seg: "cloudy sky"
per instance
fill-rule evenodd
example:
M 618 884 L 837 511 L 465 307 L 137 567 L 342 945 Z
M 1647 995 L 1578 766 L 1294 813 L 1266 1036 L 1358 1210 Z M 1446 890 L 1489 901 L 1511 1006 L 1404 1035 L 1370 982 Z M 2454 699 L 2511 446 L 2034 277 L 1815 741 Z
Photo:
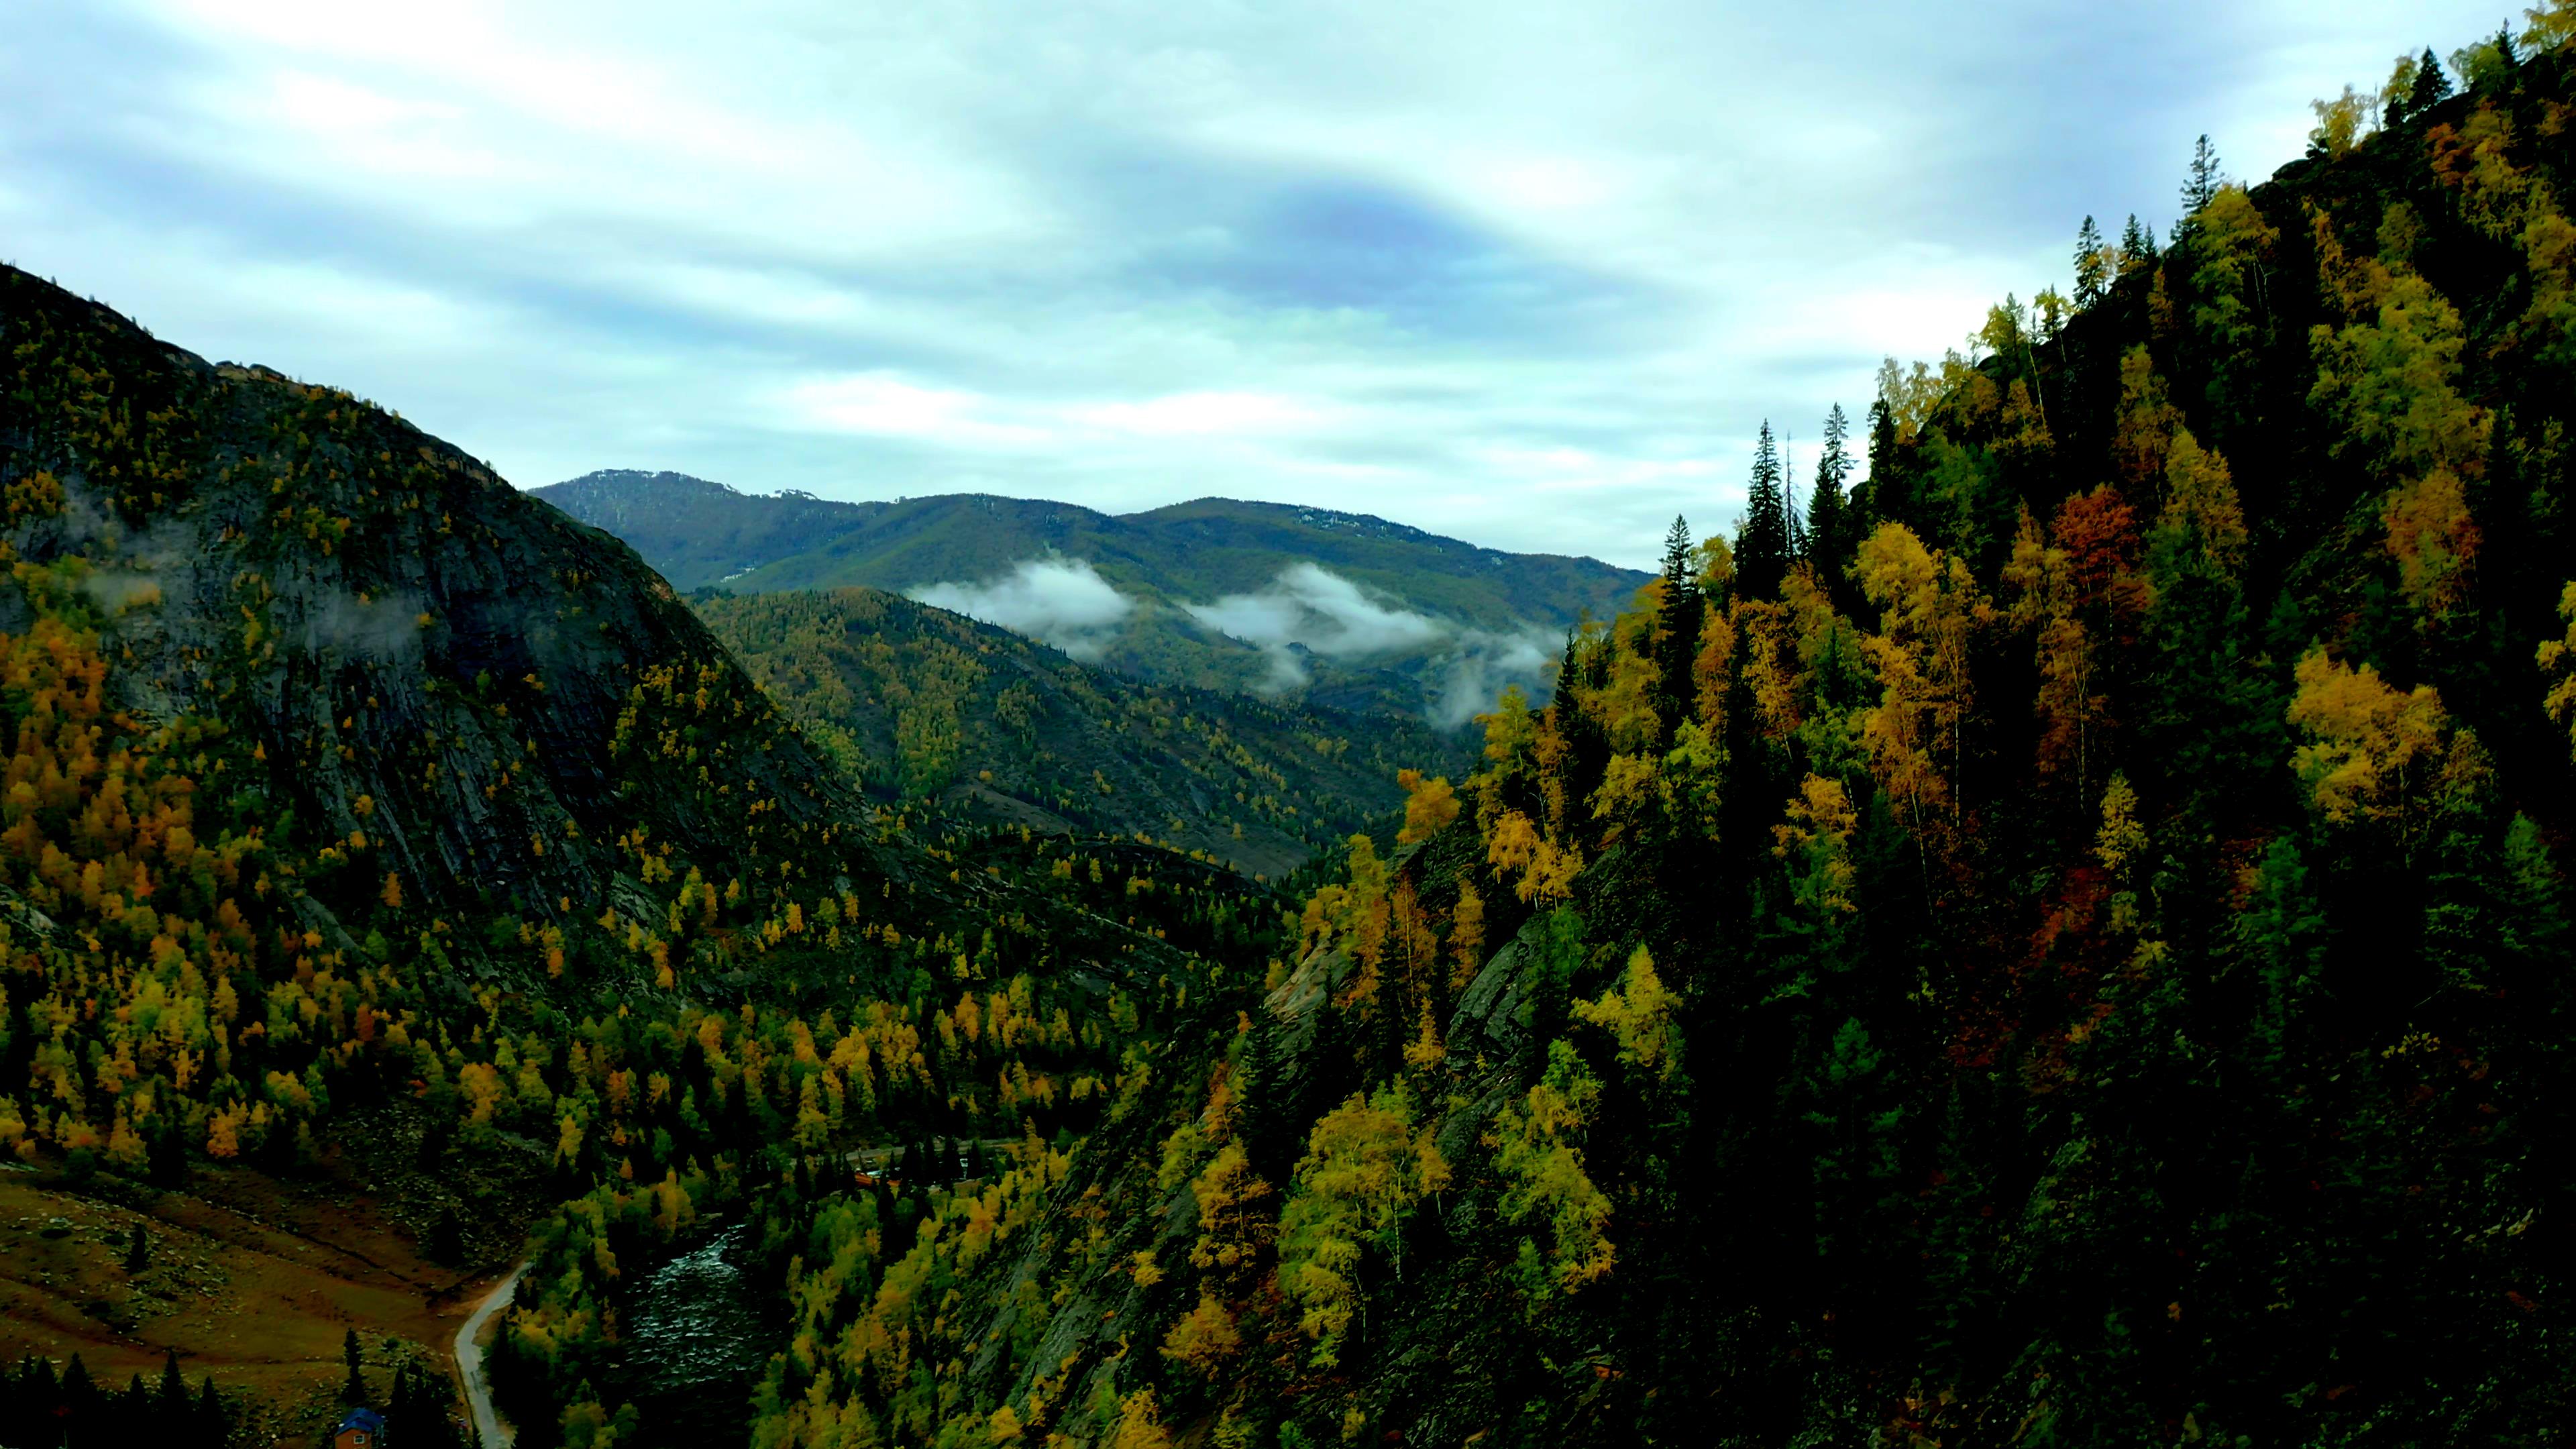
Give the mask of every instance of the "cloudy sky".
M 984 490 L 1125 511 L 1214 493 L 1370 512 L 1490 545 L 1648 562 L 1676 510 L 1704 529 L 1734 517 L 1754 428 L 1767 415 L 1807 446 L 1830 402 L 1863 411 L 1879 356 L 1937 356 L 2003 295 L 2058 283 L 2081 215 L 2167 222 L 2193 136 L 2207 130 L 2234 173 L 2259 176 L 2303 148 L 2308 98 L 2384 78 L 2396 53 L 2490 34 L 2505 11 L 2460 0 L 2182 0 L 2165 4 L 1277 3 L 1092 0 L 347 4 L 276 0 L 8 0 L 0 20 L 0 256 L 127 311 L 181 346 L 351 387 L 536 486 L 604 466 L 679 469 L 761 492 L 789 486 L 849 499 Z

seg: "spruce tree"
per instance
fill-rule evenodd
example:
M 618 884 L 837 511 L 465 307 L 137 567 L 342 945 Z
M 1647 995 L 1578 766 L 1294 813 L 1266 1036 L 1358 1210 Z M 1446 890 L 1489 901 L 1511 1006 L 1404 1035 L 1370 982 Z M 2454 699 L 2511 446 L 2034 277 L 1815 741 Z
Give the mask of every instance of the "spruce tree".
M 2419 58 L 2412 89 L 2407 101 L 2406 112 L 2409 117 L 2419 117 L 2451 96 L 2453 92 L 2452 84 L 2431 48 L 2427 47 Z
M 1656 644 L 1660 694 L 1658 710 L 1668 731 L 1689 718 L 1694 694 L 1692 672 L 1698 649 L 1703 607 L 1692 559 L 1692 538 L 1685 519 L 1677 515 L 1668 531 L 1661 569 L 1663 589 Z
M 352 1405 L 363 1405 L 369 1403 L 369 1393 L 363 1370 L 363 1352 L 358 1336 L 353 1328 L 345 1332 L 343 1352 L 348 1375 L 342 1393 L 343 1401 Z
M 210 1449 L 222 1449 L 230 1440 L 230 1422 L 212 1379 L 210 1374 L 202 1379 L 194 1411 L 196 1440 Z
M 2093 217 L 2087 214 L 2080 228 L 2074 259 L 2075 269 L 2075 300 L 2079 309 L 2089 308 L 2099 303 L 2105 293 L 2107 280 L 2103 238 Z
M 1884 397 L 1872 402 L 1868 419 L 1869 435 L 1867 445 L 1868 477 L 1853 491 L 1851 528 L 1856 541 L 1878 522 L 1899 517 L 1905 510 L 1895 482 L 1898 441 L 1892 413 Z
M 2135 213 L 2128 215 L 2120 240 L 2120 268 L 2124 274 L 2142 265 L 2152 254 L 2153 246 L 2151 236 L 2141 224 Z
M 1766 419 L 1761 426 L 1749 489 L 1747 509 L 1739 529 L 1736 556 L 1738 592 L 1741 597 L 1762 600 L 1776 597 L 1788 563 L 1789 533 L 1785 513 L 1780 463 L 1773 434 Z
M 182 1425 L 189 1406 L 187 1390 L 181 1373 L 175 1348 L 166 1349 L 165 1365 L 159 1383 L 155 1410 L 165 1426 L 174 1432 Z
M 1854 542 L 1846 537 L 1846 488 L 1852 460 L 1847 450 L 1848 420 L 1838 402 L 1832 407 L 1825 422 L 1823 439 L 1813 490 L 1808 501 L 1806 526 L 1807 556 L 1830 587 L 1839 580 L 1844 558 Z
M 139 1275 L 148 1269 L 149 1263 L 149 1240 L 141 1224 L 137 1223 L 131 1229 L 129 1246 L 123 1261 L 123 1270 L 130 1276 Z
M 2218 158 L 2209 136 L 2205 133 L 2198 137 L 2181 194 L 2182 218 L 2175 223 L 2174 232 L 2177 239 L 2187 235 L 2194 224 L 2191 219 L 2211 202 L 2225 182 Z

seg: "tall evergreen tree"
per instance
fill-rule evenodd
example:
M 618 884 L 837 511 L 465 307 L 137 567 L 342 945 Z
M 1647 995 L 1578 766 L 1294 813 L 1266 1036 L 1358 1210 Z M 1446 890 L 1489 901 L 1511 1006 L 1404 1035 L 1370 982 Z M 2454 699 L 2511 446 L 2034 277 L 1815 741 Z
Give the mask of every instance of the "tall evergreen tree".
M 2104 240 L 2093 216 L 2087 215 L 2081 225 L 2074 257 L 2075 273 L 2075 300 L 2079 309 L 2090 308 L 2100 302 L 2106 290 L 2107 270 L 2104 252 Z
M 2419 117 L 2454 94 L 2452 84 L 2432 49 L 2428 46 L 2419 58 L 2406 110 L 2409 117 Z
M 1736 548 L 1738 595 L 1756 600 L 1776 597 L 1789 560 L 1790 536 L 1786 516 L 1781 466 L 1774 436 L 1766 419 L 1761 426 L 1749 488 L 1747 509 L 1740 526 Z
M 211 1449 L 219 1449 L 230 1441 L 230 1422 L 212 1378 L 209 1374 L 203 1378 L 194 1411 L 194 1438 Z
M 1848 523 L 1847 482 L 1853 461 L 1847 450 L 1848 420 L 1838 402 L 1827 415 L 1813 489 L 1808 500 L 1805 532 L 1806 555 L 1831 588 L 1839 578 L 1844 559 L 1856 541 L 1849 537 Z
M 2181 190 L 2182 217 L 2174 223 L 2174 234 L 2177 239 L 2187 236 L 2194 225 L 2192 218 L 2212 201 L 2226 181 L 2210 137 L 2204 133 L 2197 138 L 2185 182 Z
M 175 1348 L 166 1350 L 165 1364 L 158 1386 L 156 1410 L 164 1425 L 175 1432 L 184 1422 L 189 1405 L 189 1398 Z
M 2159 254 L 2153 229 L 2142 224 L 2134 212 L 2127 217 L 2120 244 L 2121 270 L 2125 273 L 2153 263 Z
M 371 1401 L 363 1369 L 363 1351 L 357 1334 L 353 1328 L 345 1332 L 343 1351 L 347 1374 L 342 1394 L 344 1402 L 353 1405 L 364 1405 Z
M 1855 540 L 1865 536 L 1877 523 L 1902 516 L 1905 503 L 1896 484 L 1898 441 L 1893 416 L 1885 398 L 1873 400 L 1869 413 L 1867 444 L 1868 475 L 1862 484 L 1852 489 L 1849 526 Z
M 1660 689 L 1659 712 L 1668 731 L 1689 718 L 1694 697 L 1692 670 L 1699 646 L 1703 605 L 1693 565 L 1692 536 L 1684 518 L 1677 515 L 1667 534 L 1661 569 L 1663 591 L 1656 646 Z

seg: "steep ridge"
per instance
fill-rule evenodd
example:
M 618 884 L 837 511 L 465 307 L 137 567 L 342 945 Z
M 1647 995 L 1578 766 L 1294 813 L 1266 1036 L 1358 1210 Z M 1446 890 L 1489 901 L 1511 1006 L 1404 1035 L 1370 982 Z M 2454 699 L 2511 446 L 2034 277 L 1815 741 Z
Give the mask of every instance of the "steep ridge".
M 1336 847 L 1402 806 L 1399 772 L 1465 756 L 1454 740 L 1418 723 L 1271 704 L 1241 695 L 1149 684 L 1082 664 L 1014 634 L 873 589 L 698 598 L 699 613 L 768 694 L 874 792 L 897 799 L 930 801 L 964 818 L 1051 831 L 1143 836 L 1281 880 L 1325 846 Z

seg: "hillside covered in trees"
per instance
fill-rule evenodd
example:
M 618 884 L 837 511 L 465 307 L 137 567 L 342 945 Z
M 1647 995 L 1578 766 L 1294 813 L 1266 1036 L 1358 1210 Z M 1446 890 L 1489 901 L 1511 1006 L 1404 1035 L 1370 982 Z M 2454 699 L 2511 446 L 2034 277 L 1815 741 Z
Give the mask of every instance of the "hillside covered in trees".
M 547 1248 L 497 1351 L 529 1442 L 607 1442 L 638 1422 L 614 1347 L 620 1257 L 647 1264 L 686 1248 L 699 1215 L 739 1215 L 873 1143 L 1027 1138 L 1033 1171 L 1149 1077 L 1143 1055 L 1179 1012 L 1203 1012 L 1211 961 L 1267 960 L 1281 908 L 1234 873 L 1132 840 L 1075 847 L 1025 831 L 943 834 L 877 812 L 634 554 L 367 403 L 255 368 L 210 365 L 45 282 L 0 270 L 0 483 L 9 579 L 0 589 L 0 702 L 12 737 L 0 882 L 0 1151 L 59 1190 L 124 1203 L 185 1194 L 210 1166 L 310 1176 L 356 1152 L 408 1154 L 436 1172 L 376 1182 L 437 1257 L 522 1237 L 515 1198 L 478 1196 L 492 1177 L 534 1177 L 567 1205 L 538 1235 Z M 118 1442 L 148 1395 L 94 1395 L 76 1372 L 19 1368 L 9 1413 L 88 1445 Z M 10 1325 L 12 1340 L 60 1353 L 41 1325 L 82 1319 L 67 1303 Z M 206 1414 L 241 1419 L 242 1386 L 218 1383 Z M 919 1182 L 887 1211 L 906 1222 L 928 1212 Z
M 768 694 L 869 789 L 894 801 L 924 801 L 965 820 L 1066 833 L 1142 836 L 1183 851 L 1204 853 L 1247 873 L 1282 880 L 1323 848 L 1378 825 L 1403 803 L 1398 773 L 1471 753 L 1417 721 L 1298 708 L 1225 692 L 1154 685 L 1085 665 L 1004 630 L 871 589 L 699 597 L 695 609 Z
M 632 552 L 348 394 L 199 359 L 22 272 L 0 272 L 0 702 L 15 741 L 0 813 L 0 1150 L 64 1191 L 185 1194 L 211 1163 L 313 1173 L 389 1122 L 452 1185 L 507 1159 L 546 1184 L 493 1372 L 523 1445 L 1058 1446 L 2551 1443 L 2569 1418 L 2575 1122 L 2576 536 L 2571 536 L 2576 11 L 2320 104 L 2312 154 L 2250 189 L 2201 151 L 2172 231 L 2080 229 L 2072 289 L 1996 306 L 1962 354 L 1900 370 L 1801 490 L 1764 447 L 1731 538 L 1671 531 L 1662 575 L 1565 646 L 1544 708 L 1513 692 L 1485 715 L 1471 772 L 1415 761 L 1390 845 L 1359 835 L 1301 900 L 1188 852 L 1106 837 L 1063 796 L 1106 721 L 1169 720 L 1159 798 L 1223 821 L 1227 778 L 1337 781 L 1257 754 L 1305 728 L 1234 702 L 1167 710 L 937 614 L 868 594 L 685 603 Z M 209 1438 L 231 1411 L 184 1371 L 114 1394 L 32 1361 L 8 1375 L 7 1413 L 97 1443 L 144 1423 Z M 652 1284 L 712 1253 L 752 1285 L 732 1374 L 678 1388 L 658 1369 Z M 967 769 L 1084 834 L 915 809 Z M 1062 731 L 1023 754 L 961 722 L 1019 686 Z M 478 1201 L 411 1202 L 427 1238 Z
M 1966 353 L 1886 377 L 1859 435 L 1867 481 L 1830 453 L 1797 517 L 1767 448 L 1736 536 L 1694 545 L 1682 525 L 1638 607 L 1574 642 L 1547 709 L 1506 700 L 1471 777 L 1418 784 L 1392 856 L 1363 844 L 1302 912 L 1299 955 L 1091 1141 L 1011 1240 L 942 1235 L 881 1256 L 864 1218 L 818 1211 L 793 1288 L 792 1345 L 763 1378 L 756 1443 L 1674 1444 L 2543 1443 L 2567 1420 L 2575 1013 L 2567 880 L 2576 722 L 2569 187 L 2575 17 L 2553 11 L 2529 34 L 2406 65 L 2381 97 L 2323 102 L 2311 155 L 2249 190 L 2200 154 L 2171 236 L 2082 228 L 2074 293 L 1997 306 Z

